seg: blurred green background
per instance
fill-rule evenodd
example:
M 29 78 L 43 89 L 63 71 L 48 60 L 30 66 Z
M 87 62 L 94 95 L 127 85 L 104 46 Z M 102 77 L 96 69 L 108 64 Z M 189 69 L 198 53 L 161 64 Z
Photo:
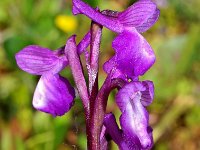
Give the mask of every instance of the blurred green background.
M 74 106 L 69 113 L 61 117 L 54 118 L 47 114 L 36 111 L 32 108 L 32 96 L 39 77 L 31 75 L 19 69 L 16 65 L 14 54 L 29 44 L 35 44 L 53 49 L 56 49 L 65 44 L 67 38 L 72 34 L 76 33 L 78 42 L 90 28 L 90 20 L 82 15 L 76 17 L 71 14 L 71 0 L 0 0 L 0 150 L 51 150 L 78 149 L 82 150 L 86 149 L 86 142 L 84 120 L 84 115 L 81 103 L 77 98 Z M 142 79 L 145 80 L 153 80 L 155 85 L 155 99 L 152 105 L 148 109 L 150 113 L 150 123 L 154 130 L 154 136 L 155 144 L 153 150 L 195 150 L 200 149 L 200 91 L 200 12 L 200 0 L 155 0 L 161 12 L 160 18 L 156 25 L 143 35 L 152 46 L 156 54 L 157 60 L 155 64 Z M 135 1 L 129 0 L 86 0 L 93 6 L 99 6 L 101 10 L 107 8 L 122 11 Z M 100 60 L 101 65 L 114 54 L 111 44 L 115 34 L 104 28 L 102 42 Z M 108 112 L 113 111 L 118 118 L 120 114 L 114 100 L 115 90 L 109 97 Z M 69 67 L 62 74 L 72 81 Z M 100 84 L 105 78 L 105 74 L 100 68 Z M 113 150 L 117 149 L 116 145 L 111 143 L 110 148 Z

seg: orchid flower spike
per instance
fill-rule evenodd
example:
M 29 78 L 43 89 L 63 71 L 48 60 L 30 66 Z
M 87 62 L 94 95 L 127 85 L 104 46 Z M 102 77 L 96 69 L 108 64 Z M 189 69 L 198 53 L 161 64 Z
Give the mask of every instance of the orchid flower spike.
M 119 91 L 116 96 L 116 102 L 120 109 L 122 113 L 120 117 L 120 121 L 121 127 L 123 131 L 123 136 L 127 139 L 132 139 L 133 144 L 134 143 L 138 143 L 140 144 L 142 149 L 150 149 L 152 146 L 153 142 L 152 135 L 152 131 L 148 124 L 149 118 L 148 113 L 145 108 L 145 106 L 147 106 L 151 104 L 153 100 L 154 92 L 154 87 L 152 82 L 150 81 L 145 81 L 141 82 L 139 81 L 135 81 L 127 84 L 121 89 Z

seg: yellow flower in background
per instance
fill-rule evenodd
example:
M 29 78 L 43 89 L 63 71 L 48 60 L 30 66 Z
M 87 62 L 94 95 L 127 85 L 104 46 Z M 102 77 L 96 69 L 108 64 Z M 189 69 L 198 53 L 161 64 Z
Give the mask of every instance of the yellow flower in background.
M 58 15 L 55 19 L 55 23 L 58 28 L 67 33 L 70 32 L 72 32 L 76 29 L 77 25 L 77 21 L 75 17 L 74 16 L 64 15 Z

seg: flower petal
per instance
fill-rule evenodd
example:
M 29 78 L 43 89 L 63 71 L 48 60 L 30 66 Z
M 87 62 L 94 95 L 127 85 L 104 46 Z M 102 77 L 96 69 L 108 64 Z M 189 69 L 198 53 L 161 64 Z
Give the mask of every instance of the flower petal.
M 40 111 L 52 114 L 54 116 L 60 116 L 65 114 L 65 113 L 69 111 L 69 110 L 72 106 L 74 102 L 75 94 L 75 92 L 73 88 L 70 84 L 68 80 L 62 77 L 58 74 L 53 74 L 49 73 L 42 76 L 41 77 L 37 85 L 33 98 L 33 107 Z
M 85 15 L 94 21 L 98 23 L 115 32 L 120 33 L 124 31 L 125 30 L 134 30 L 135 27 L 138 26 L 138 30 L 142 30 L 140 31 L 146 30 L 152 25 L 156 22 L 150 24 L 149 22 L 153 22 L 148 18 L 151 18 L 156 10 L 156 4 L 149 0 L 141 0 L 135 3 L 123 12 L 117 13 L 114 11 L 104 11 L 101 13 L 80 0 L 73 0 L 73 14 L 75 15 L 79 14 L 83 14 Z M 155 22 L 158 19 L 154 19 L 156 17 L 152 17 Z M 148 24 L 148 28 L 144 27 Z M 144 24 L 143 26 L 141 25 Z
M 135 27 L 138 32 L 142 33 L 146 31 L 150 28 L 156 23 L 158 19 L 160 14 L 160 10 L 156 9 L 156 10 L 153 15 L 146 20 L 146 22 L 144 22 L 144 23 L 140 25 Z
M 145 91 L 141 91 L 142 94 L 141 99 L 141 103 L 144 105 L 142 106 L 147 106 L 151 104 L 154 98 L 154 85 L 152 81 L 143 81 L 142 84 L 146 89 Z
M 73 0 L 73 9 L 72 11 L 74 15 L 81 14 L 83 14 L 90 18 L 92 20 L 106 27 L 111 30 L 119 33 L 122 32 L 124 27 L 123 26 L 117 19 L 118 18 L 113 17 L 109 17 L 100 13 L 99 11 L 93 8 L 87 4 L 83 2 L 80 0 Z
M 124 31 L 115 38 L 112 44 L 113 48 L 114 48 L 116 52 L 114 61 L 115 59 L 116 68 L 120 70 L 123 74 L 125 74 L 129 77 L 137 76 L 142 75 L 153 65 L 155 61 L 155 57 L 154 53 L 152 49 L 145 39 L 136 31 L 134 32 Z M 108 73 L 113 63 L 112 61 L 112 64 L 105 66 L 104 68 Z
M 131 82 L 123 87 L 118 93 L 116 96 L 116 102 L 120 109 L 122 113 L 121 117 L 120 118 L 120 122 L 124 135 L 129 138 L 131 137 L 133 138 L 133 142 L 138 143 L 136 137 L 138 137 L 139 141 L 141 144 L 142 148 L 146 149 L 152 146 L 152 137 L 149 135 L 148 130 L 148 123 L 149 117 L 148 113 L 143 105 L 141 101 L 142 99 L 143 91 L 146 91 L 146 82 L 144 86 L 144 82 L 138 82 L 140 81 L 136 82 Z
M 127 135 L 129 134 L 122 133 L 123 139 L 126 145 L 127 148 L 128 146 L 128 149 L 121 149 L 124 150 L 150 150 L 152 148 L 153 144 L 152 128 L 149 126 L 148 128 L 147 126 L 147 131 L 149 135 L 151 141 L 151 145 L 146 148 L 143 148 L 137 136 L 133 134 L 131 135 Z
M 141 25 L 145 22 L 152 16 L 156 9 L 156 4 L 149 0 L 140 0 L 132 5 L 124 11 L 119 14 L 118 17 L 119 20 L 121 24 L 122 24 L 126 27 L 135 27 Z
M 139 92 L 141 96 L 140 99 L 143 106 L 147 106 L 151 104 L 153 100 L 154 96 L 154 86 L 152 81 L 148 81 L 149 80 L 145 81 L 141 81 L 143 82 L 138 81 L 134 81 L 130 82 L 123 87 L 118 93 L 116 96 L 116 102 L 122 113 L 124 111 L 126 107 L 130 102 L 129 100 L 133 93 L 137 93 L 136 94 Z
M 109 60 L 104 63 L 103 68 L 106 73 L 109 74 L 112 69 L 117 66 L 116 61 L 116 57 L 111 57 Z
M 148 133 L 147 131 L 148 123 L 148 114 L 146 110 L 140 101 L 135 101 L 135 99 L 132 105 L 127 105 L 126 109 L 122 114 L 120 118 L 120 123 L 124 134 L 130 138 L 131 137 L 132 137 L 132 141 L 130 142 L 137 143 L 138 143 L 136 139 L 135 137 L 138 137 L 140 143 L 143 148 L 147 148 L 151 146 L 152 144 L 151 138 Z M 140 144 L 136 144 L 138 145 Z
M 111 113 L 107 114 L 106 113 L 104 120 L 104 125 L 106 128 L 106 132 L 110 135 L 112 139 L 118 146 L 120 150 L 130 150 L 126 143 L 125 142 L 122 136 L 122 132 L 119 128 L 116 121 L 115 116 Z
M 114 70 L 112 72 L 112 75 L 113 73 L 112 78 L 120 78 L 126 80 L 127 80 L 127 76 L 121 72 L 118 68 L 116 68 L 117 65 L 115 60 L 115 56 L 113 57 L 111 57 L 108 61 L 104 63 L 103 67 L 104 71 L 108 74 L 112 71 L 110 70 Z
M 83 38 L 79 43 L 77 46 L 77 53 L 80 55 L 84 52 L 89 45 L 91 40 L 91 32 L 89 31 Z
M 116 96 L 116 102 L 122 113 L 124 112 L 128 104 L 129 105 L 131 104 L 129 103 L 133 101 L 130 100 L 130 97 L 132 97 L 134 93 L 136 96 L 138 92 L 139 93 L 141 94 L 141 92 L 146 90 L 146 89 L 140 81 L 134 81 L 136 82 L 131 82 L 127 84 L 123 87 L 121 88 L 123 89 L 120 89 Z
M 103 123 L 107 130 L 106 130 L 111 137 L 115 143 L 119 145 L 122 141 L 122 135 L 120 130 L 116 122 L 115 116 L 111 113 L 107 114 L 106 114 L 104 118 L 104 123 Z
M 67 59 L 66 61 L 65 57 L 59 57 L 52 51 L 46 48 L 41 47 L 36 45 L 31 45 L 26 47 L 16 54 L 16 60 L 19 67 L 23 70 L 31 74 L 40 75 L 41 75 L 49 71 L 50 71 L 53 73 L 57 73 L 63 69 L 66 65 L 67 63 Z

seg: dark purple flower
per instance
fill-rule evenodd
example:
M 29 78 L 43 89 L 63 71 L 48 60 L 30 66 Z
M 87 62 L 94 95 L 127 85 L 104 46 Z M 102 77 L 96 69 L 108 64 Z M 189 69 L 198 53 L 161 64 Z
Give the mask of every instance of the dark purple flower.
M 43 112 L 49 113 L 53 115 L 54 116 L 61 116 L 68 112 L 72 106 L 74 102 L 75 94 L 74 88 L 71 86 L 69 82 L 66 78 L 62 77 L 58 74 L 47 73 L 47 74 L 41 76 L 34 93 L 33 100 L 33 106 L 34 108 Z
M 149 118 L 148 112 L 146 111 L 145 106 L 146 106 L 150 105 L 153 99 L 154 93 L 154 87 L 152 82 L 150 81 L 142 81 L 144 82 L 137 81 L 133 81 L 135 82 L 131 82 L 126 85 L 121 89 L 119 91 L 116 96 L 116 102 L 120 109 L 122 113 L 120 120 L 121 127 L 123 131 L 124 136 L 128 139 L 133 139 L 133 142 L 140 143 L 143 149 L 150 149 L 153 143 L 152 138 L 152 134 L 148 124 Z

